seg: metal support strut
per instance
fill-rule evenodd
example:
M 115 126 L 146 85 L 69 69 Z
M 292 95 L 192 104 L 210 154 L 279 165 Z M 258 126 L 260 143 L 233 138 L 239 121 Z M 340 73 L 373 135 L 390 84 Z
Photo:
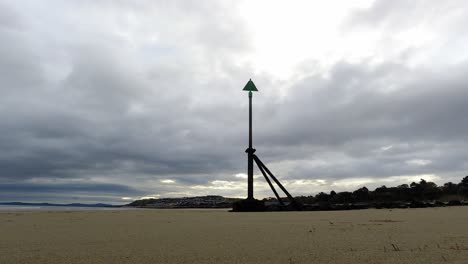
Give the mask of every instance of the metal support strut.
M 265 179 L 269 185 L 276 197 L 280 204 L 280 205 L 284 206 L 284 204 L 270 180 L 265 172 L 264 168 L 257 163 L 259 162 L 256 162 L 259 168 Z
M 268 178 L 266 174 L 268 174 L 275 182 L 286 195 L 291 202 L 292 205 L 298 209 L 299 209 L 300 206 L 292 196 L 286 189 L 279 181 L 256 155 L 254 153 L 253 158 L 263 175 L 267 181 L 278 200 L 281 205 L 285 205 L 284 204 L 273 186 L 271 182 Z

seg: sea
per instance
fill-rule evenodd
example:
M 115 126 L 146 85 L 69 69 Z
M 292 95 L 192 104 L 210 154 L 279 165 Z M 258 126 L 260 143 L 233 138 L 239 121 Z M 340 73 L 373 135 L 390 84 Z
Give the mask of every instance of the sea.
M 29 211 L 110 211 L 133 210 L 137 210 L 140 208 L 118 207 L 90 207 L 68 206 L 38 206 L 24 205 L 17 206 L 19 205 L 0 205 L 0 212 L 6 212 Z

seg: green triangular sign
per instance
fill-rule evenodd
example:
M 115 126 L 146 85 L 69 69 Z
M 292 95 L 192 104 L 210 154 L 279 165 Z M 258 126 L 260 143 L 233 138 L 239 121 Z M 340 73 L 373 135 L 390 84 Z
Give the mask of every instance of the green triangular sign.
M 258 91 L 255 85 L 251 79 L 247 82 L 247 83 L 243 89 L 245 91 Z

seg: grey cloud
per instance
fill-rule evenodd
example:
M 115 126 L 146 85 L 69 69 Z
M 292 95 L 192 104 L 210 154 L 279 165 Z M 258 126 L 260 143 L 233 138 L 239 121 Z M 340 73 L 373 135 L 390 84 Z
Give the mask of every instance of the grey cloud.
M 423 23 L 429 23 L 433 22 L 437 23 L 437 20 L 442 20 L 444 19 L 439 19 L 441 14 L 448 17 L 451 19 L 463 19 L 464 14 L 468 11 L 463 0 L 445 1 L 408 1 L 402 0 L 392 1 L 378 0 L 373 2 L 369 9 L 357 10 L 351 15 L 348 22 L 359 24 L 368 24 L 374 26 L 381 26 L 401 29 L 419 25 Z
M 121 205 L 126 202 L 120 200 L 121 197 L 128 196 L 141 196 L 141 191 L 136 190 L 124 185 L 114 184 L 90 183 L 49 184 L 31 183 L 19 182 L 21 183 L 6 183 L 0 184 L 0 201 L 35 201 L 56 202 L 58 201 L 67 203 L 70 202 L 85 202 L 89 203 L 104 202 L 115 203 L 120 201 Z
M 426 140 L 449 141 L 465 139 L 468 128 L 466 124 L 467 102 L 467 92 L 463 73 L 466 68 L 465 63 L 447 69 L 440 73 L 424 72 L 417 72 L 407 69 L 402 64 L 400 69 L 391 69 L 381 72 L 378 67 L 389 68 L 384 65 L 377 67 L 365 65 L 345 65 L 336 65 L 332 72 L 329 80 L 325 80 L 320 77 L 307 78 L 290 91 L 290 99 L 281 108 L 273 122 L 280 123 L 278 127 L 290 130 L 273 133 L 261 130 L 260 142 L 272 141 L 289 145 L 308 143 L 318 145 L 323 144 L 330 145 L 342 144 L 350 141 L 377 136 L 383 139 L 421 141 Z M 384 91 L 385 88 L 397 85 L 398 91 Z M 390 76 L 397 76 L 403 80 L 413 76 L 414 80 L 402 81 Z
M 78 183 L 72 184 L 34 184 L 22 183 L 20 184 L 0 184 L 0 190 L 3 192 L 45 192 L 67 192 L 71 191 L 88 192 L 98 192 L 104 194 L 109 193 L 119 193 L 126 194 L 135 192 L 136 191 L 126 186 L 114 184 L 95 184 L 97 183 L 89 184 Z
M 443 175 L 452 171 L 462 171 L 468 169 L 465 159 L 468 154 L 467 137 L 468 129 L 466 117 L 468 112 L 468 99 L 464 74 L 467 64 L 464 62 L 438 72 L 432 71 L 409 69 L 404 65 L 389 64 L 375 65 L 340 63 L 334 66 L 329 77 L 312 76 L 304 79 L 289 90 L 290 95 L 284 103 L 276 106 L 280 109 L 273 114 L 262 115 L 262 122 L 266 120 L 267 126 L 258 127 L 258 137 L 259 148 L 265 156 L 265 160 L 274 164 L 283 161 L 297 161 L 281 176 L 294 179 L 309 178 L 319 179 L 323 178 L 336 179 L 352 177 L 385 177 L 399 175 L 436 174 Z M 307 160 L 323 160 L 331 164 L 319 166 L 312 166 L 302 161 Z M 406 162 L 415 159 L 425 159 L 431 162 L 423 166 L 411 165 Z M 381 147 L 392 146 L 390 150 L 382 151 Z M 393 86 L 396 90 L 388 91 Z
M 207 95 L 219 88 L 212 85 L 204 86 L 189 69 L 200 62 L 199 58 L 190 58 L 180 65 L 170 63 L 166 66 L 167 58 L 155 63 L 148 69 L 142 68 L 134 53 L 122 49 L 129 47 L 124 44 L 106 46 L 110 39 L 82 42 L 71 45 L 65 40 L 77 38 L 66 34 L 59 44 L 57 52 L 68 54 L 61 57 L 60 65 L 64 67 L 65 79 L 47 83 L 45 67 L 49 62 L 34 53 L 34 42 L 29 39 L 3 32 L 3 39 L 12 38 L 11 42 L 3 42 L 1 50 L 11 58 L 1 62 L 3 88 L 10 96 L 2 98 L 2 107 L 8 110 L 2 113 L 1 144 L 4 151 L 1 162 L 2 169 L 0 174 L 3 179 L 28 179 L 42 177 L 73 178 L 99 174 L 106 175 L 108 171 L 124 174 L 144 174 L 148 178 L 173 176 L 178 182 L 193 183 L 204 183 L 216 177 L 210 173 L 225 171 L 235 166 L 230 154 L 226 154 L 222 146 L 226 137 L 219 133 L 220 137 L 211 136 L 214 127 L 218 126 L 217 132 L 225 128 L 223 124 L 216 125 L 190 112 L 191 108 L 203 110 L 189 97 L 205 89 Z M 207 18 L 202 25 L 193 25 L 196 31 L 201 30 L 205 35 L 195 34 L 201 41 L 214 41 L 214 44 L 202 43 L 202 47 L 211 46 L 222 47 L 217 41 L 234 28 L 230 23 L 238 23 L 227 16 L 223 23 L 210 22 Z M 163 12 L 168 8 L 177 13 L 177 17 L 171 18 L 166 14 L 163 18 L 176 29 L 172 32 L 163 30 L 163 34 L 184 34 L 176 30 L 186 22 L 176 20 L 184 15 L 184 9 L 174 9 L 170 3 L 169 7 L 155 6 L 150 12 Z M 201 16 L 211 8 L 194 6 L 189 11 Z M 230 39 L 235 40 L 242 35 L 242 30 L 235 29 L 240 33 Z M 196 177 L 200 173 L 211 174 L 200 179 Z M 226 80 L 215 84 L 225 87 Z M 83 33 L 79 27 L 76 35 L 80 37 Z M 177 175 L 195 175 L 193 179 Z M 206 110 L 213 116 L 219 111 Z M 225 122 L 230 122 L 229 115 L 224 115 Z M 241 41 L 232 48 L 238 49 Z M 212 40 L 206 34 L 212 34 Z M 233 42 L 224 42 L 228 46 Z
M 0 3 L 0 29 L 7 30 L 21 29 L 21 20 L 19 15 L 16 10 L 9 5 L 4 3 Z
M 92 1 L 87 3 L 57 3 L 53 8 L 70 15 L 67 19 L 40 6 L 32 15 L 38 23 L 33 25 L 25 20 L 27 16 L 14 17 L 24 27 L 18 32 L 3 29 L 14 24 L 4 23 L 0 31 L 0 77 L 2 96 L 0 100 L 0 183 L 3 189 L 11 190 L 0 199 L 7 199 L 14 189 L 32 200 L 32 193 L 61 192 L 80 193 L 89 189 L 88 199 L 96 199 L 101 192 L 110 200 L 128 196 L 177 192 L 195 185 L 209 186 L 213 180 L 240 181 L 232 176 L 245 170 L 247 96 L 240 90 L 251 76 L 261 90 L 254 96 L 255 142 L 259 155 L 282 179 L 336 179 L 367 176 L 380 177 L 426 173 L 451 174 L 468 169 L 465 159 L 468 127 L 467 116 L 466 62 L 461 62 L 446 69 L 417 67 L 411 68 L 401 61 L 374 64 L 365 62 L 353 63 L 339 62 L 327 73 L 328 77 L 311 73 L 301 80 L 285 82 L 289 93 L 280 99 L 274 91 L 278 84 L 267 75 L 250 76 L 253 68 L 236 66 L 232 58 L 249 50 L 250 46 L 247 29 L 231 11 L 236 9 L 233 3 L 212 5 L 208 2 L 181 2 L 121 3 Z M 88 185 L 55 185 L 24 183 L 42 179 L 58 179 L 72 183 L 77 179 L 89 181 Z M 412 159 L 426 159 L 432 162 L 420 167 L 405 163 Z M 302 164 L 301 160 L 325 160 L 329 165 Z M 145 42 L 145 48 L 135 49 L 131 41 Z M 175 186 L 161 184 L 162 179 L 173 179 Z M 118 34 L 106 30 L 115 27 L 121 30 Z M 392 145 L 391 149 L 379 152 L 380 148 Z M 96 177 L 110 185 L 98 184 Z M 237 191 L 227 190 L 222 193 L 231 194 Z M 154 44 L 149 40 L 152 35 L 156 39 Z

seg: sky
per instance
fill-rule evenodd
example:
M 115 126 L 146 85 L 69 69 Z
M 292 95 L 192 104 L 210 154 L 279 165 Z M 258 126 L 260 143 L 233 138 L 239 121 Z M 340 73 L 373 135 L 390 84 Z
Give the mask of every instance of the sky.
M 251 77 L 259 91 L 253 95 L 253 141 L 256 153 L 293 195 L 313 195 L 323 191 L 352 191 L 363 186 L 372 189 L 383 185 L 394 186 L 423 179 L 440 184 L 451 181 L 457 183 L 468 173 L 468 31 L 468 3 L 462 0 L 434 1 L 377 0 L 341 1 L 209 1 L 203 0 L 181 1 L 66 1 L 0 0 L 0 201 L 108 203 L 121 204 L 145 197 L 178 197 L 204 195 L 221 195 L 229 197 L 246 197 L 247 189 L 248 99 L 243 87 Z M 255 198 L 274 196 L 257 168 L 255 174 Z

